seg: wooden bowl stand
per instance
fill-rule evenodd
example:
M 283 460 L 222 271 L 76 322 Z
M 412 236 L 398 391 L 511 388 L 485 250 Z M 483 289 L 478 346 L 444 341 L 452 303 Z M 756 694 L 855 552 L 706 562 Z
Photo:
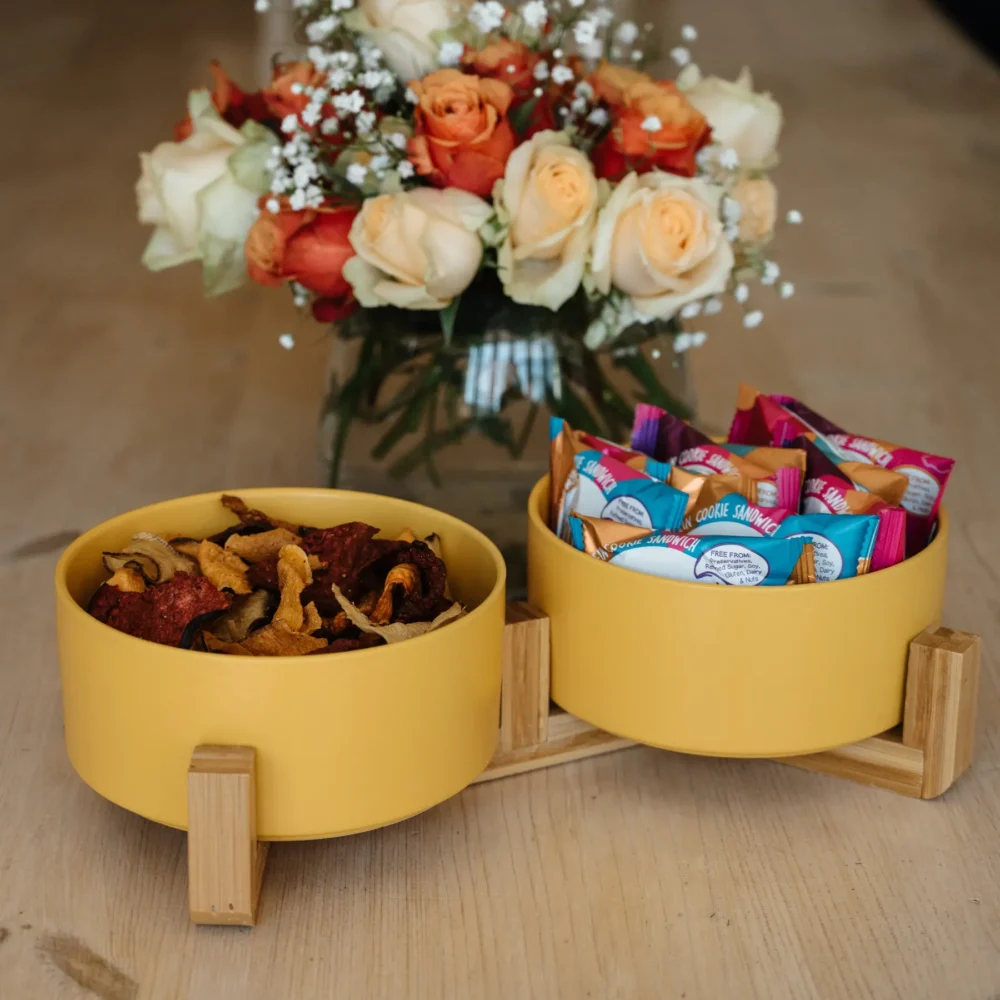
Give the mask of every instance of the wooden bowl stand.
M 922 633 L 910 643 L 902 725 L 881 735 L 819 753 L 774 759 L 782 763 L 927 800 L 942 794 L 968 768 L 972 760 L 979 673 L 980 637 L 939 627 Z M 195 924 L 254 925 L 268 844 L 256 838 L 255 751 L 252 747 L 200 746 L 193 751 L 188 778 L 189 913 Z M 635 742 L 603 731 L 561 710 L 549 700 L 549 619 L 525 603 L 508 604 L 498 749 L 478 781 L 488 781 L 634 746 Z

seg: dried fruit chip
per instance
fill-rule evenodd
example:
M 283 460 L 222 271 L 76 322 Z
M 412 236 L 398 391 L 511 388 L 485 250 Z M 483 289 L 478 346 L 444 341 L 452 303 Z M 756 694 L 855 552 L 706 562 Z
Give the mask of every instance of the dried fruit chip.
M 323 626 L 323 620 L 319 614 L 314 603 L 311 602 L 304 607 L 304 622 L 301 631 L 307 634 L 312 634 L 318 632 Z
M 272 602 L 271 594 L 265 590 L 256 590 L 249 594 L 235 598 L 229 610 L 216 620 L 210 631 L 216 639 L 227 642 L 239 642 L 246 638 L 256 623 L 266 624 Z
M 123 566 L 134 562 L 149 584 L 171 581 L 175 572 L 196 573 L 196 565 L 192 559 L 172 548 L 168 542 L 156 535 L 144 532 L 135 534 L 127 547 L 120 552 L 104 553 L 104 563 L 109 572 L 115 572 Z
M 200 544 L 198 551 L 198 559 L 201 570 L 205 577 L 220 590 L 228 589 L 237 594 L 248 594 L 253 590 L 247 578 L 247 565 L 236 555 L 225 550 L 215 543 L 205 538 Z
M 244 535 L 233 534 L 227 539 L 224 546 L 225 550 L 234 553 L 246 562 L 252 564 L 277 557 L 284 546 L 298 544 L 301 540 L 298 535 L 284 528 L 280 527 L 261 532 Z
M 277 594 L 280 590 L 277 572 L 277 557 L 249 565 L 247 573 L 248 582 L 256 589 L 263 589 Z
M 202 633 L 207 650 L 234 655 L 271 656 L 292 656 L 303 655 L 327 647 L 326 640 L 290 630 L 283 622 L 274 622 L 256 631 L 240 643 L 228 643 L 219 640 L 209 632 Z
M 131 564 L 126 564 L 114 572 L 111 578 L 107 581 L 107 585 L 122 591 L 141 593 L 147 589 L 143 574 Z
M 392 621 L 395 607 L 403 598 L 421 594 L 422 586 L 419 570 L 413 563 L 400 563 L 391 569 L 386 577 L 383 590 L 374 609 L 369 615 L 373 624 L 384 625 Z
M 297 545 L 286 545 L 281 549 L 278 559 L 277 572 L 281 595 L 280 602 L 274 616 L 273 622 L 282 622 L 293 631 L 301 631 L 304 623 L 304 613 L 301 597 L 303 591 L 313 580 L 312 574 L 306 553 Z
M 227 610 L 231 600 L 230 595 L 218 591 L 206 577 L 194 577 L 184 573 L 176 573 L 170 581 L 153 586 L 141 593 L 121 591 L 105 584 L 96 592 L 89 609 L 91 614 L 112 627 L 134 636 L 167 645 L 178 646 L 189 623 L 200 616 Z
M 436 616 L 433 621 L 405 623 L 398 622 L 381 626 L 376 625 L 344 596 L 339 587 L 334 584 L 332 588 L 334 594 L 346 615 L 362 632 L 378 635 L 390 644 L 406 640 L 430 632 L 464 616 L 467 612 L 456 602 Z
M 273 528 L 284 528 L 296 535 L 300 534 L 300 526 L 280 519 L 274 518 L 260 511 L 251 508 L 238 496 L 223 494 L 221 498 L 222 505 L 235 514 L 243 524 L 257 525 L 262 524 L 269 525 Z
M 378 529 L 360 522 L 350 522 L 331 528 L 312 531 L 303 538 L 302 547 L 307 553 L 316 555 L 327 564 L 329 580 L 355 596 L 366 550 Z
M 406 528 L 398 535 L 396 540 L 399 541 L 411 543 L 416 541 L 416 537 L 412 529 Z

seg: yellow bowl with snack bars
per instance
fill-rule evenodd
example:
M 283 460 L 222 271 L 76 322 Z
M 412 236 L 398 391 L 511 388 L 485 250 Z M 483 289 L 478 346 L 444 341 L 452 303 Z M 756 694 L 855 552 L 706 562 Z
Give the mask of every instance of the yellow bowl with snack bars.
M 607 731 L 656 747 L 704 755 L 766 757 L 806 754 L 848 744 L 892 728 L 901 721 L 908 644 L 918 633 L 940 621 L 947 561 L 948 519 L 942 508 L 936 536 L 923 552 L 890 568 L 850 579 L 801 586 L 741 587 L 674 581 L 614 566 L 576 550 L 548 528 L 549 477 L 536 484 L 529 501 L 528 552 L 529 601 L 550 617 L 552 698 L 560 707 Z
M 484 770 L 497 741 L 505 596 L 505 565 L 499 551 L 487 537 L 454 517 L 416 504 L 382 496 L 323 489 L 255 489 L 238 492 L 251 505 L 295 524 L 323 526 L 363 520 L 391 539 L 410 528 L 418 538 L 439 535 L 451 593 L 469 613 L 435 631 L 389 645 L 325 655 L 277 656 L 222 655 L 162 645 L 115 630 L 87 613 L 88 602 L 107 576 L 101 553 L 120 551 L 136 532 L 200 538 L 223 530 L 234 521 L 215 493 L 166 501 L 115 517 L 80 536 L 65 552 L 56 570 L 57 625 L 67 749 L 74 768 L 86 783 L 110 801 L 161 824 L 184 829 L 187 823 L 186 776 L 193 749 L 202 743 L 253 746 L 257 753 L 257 830 L 262 840 L 310 839 L 347 834 L 390 824 L 427 809 L 457 793 Z

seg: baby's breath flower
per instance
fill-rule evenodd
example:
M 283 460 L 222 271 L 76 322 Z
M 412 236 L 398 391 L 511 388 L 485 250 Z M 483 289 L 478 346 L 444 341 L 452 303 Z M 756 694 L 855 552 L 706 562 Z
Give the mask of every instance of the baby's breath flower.
M 537 98 L 543 97 L 544 90 L 540 87 L 536 87 L 533 91 L 533 96 Z
M 739 202 L 735 199 L 727 196 L 722 199 L 721 208 L 722 217 L 726 222 L 731 224 L 739 222 L 742 215 L 742 208 Z
M 504 5 L 496 0 L 486 0 L 486 2 L 477 2 L 472 5 L 469 11 L 468 19 L 481 33 L 487 34 L 499 28 L 503 22 L 506 12 Z
M 411 87 L 407 87 L 405 93 L 406 100 L 411 103 L 415 105 L 419 103 L 419 99 L 415 91 Z
M 370 111 L 362 111 L 357 116 L 355 120 L 356 127 L 359 134 L 365 134 L 372 131 L 376 123 L 376 115 Z
M 264 207 L 272 214 L 277 214 L 280 210 L 280 203 L 277 199 L 272 197 L 267 200 Z
M 300 189 L 294 191 L 289 198 L 289 202 L 290 208 L 294 211 L 302 211 L 306 206 L 306 196 L 304 191 Z
M 795 292 L 795 287 L 793 283 L 787 281 L 780 284 L 779 289 L 779 294 L 782 299 L 787 299 L 792 297 Z
M 278 342 L 281 347 L 287 350 L 292 350 L 295 346 L 295 340 L 292 334 L 287 332 L 281 334 L 278 338 Z M 262 1 L 258 0 L 258 3 Z M 296 304 L 300 304 L 297 301 Z
M 398 174 L 401 179 L 408 179 L 412 177 L 415 171 L 412 162 L 405 160 L 399 163 L 396 168 Z
M 786 217 L 786 221 L 791 224 L 801 224 L 803 221 L 803 216 L 800 211 L 794 209 L 787 211 Z
M 682 67 L 687 65 L 691 60 L 691 55 L 689 50 L 685 47 L 681 46 L 677 46 L 671 50 L 670 54 L 675 63 Z
M 541 0 L 531 0 L 521 6 L 520 11 L 521 16 L 524 22 L 529 28 L 540 29 L 545 25 L 548 20 L 548 12 L 545 3 Z
M 330 117 L 323 121 L 320 126 L 320 131 L 325 135 L 331 135 L 336 134 L 339 130 L 340 125 L 336 118 Z
M 639 30 L 634 21 L 626 20 L 619 24 L 614 33 L 615 40 L 623 45 L 629 46 L 638 38 Z
M 609 119 L 609 115 L 607 110 L 603 108 L 596 108 L 586 117 L 589 123 L 598 127 L 602 127 L 608 123 Z
M 568 67 L 564 65 L 556 65 L 551 72 L 551 77 L 554 83 L 561 85 L 568 83 L 574 79 L 573 71 Z
M 684 41 L 691 42 L 697 40 L 698 36 L 697 30 L 691 24 L 687 24 L 681 27 L 681 36 Z
M 322 42 L 339 27 L 341 19 L 333 14 L 328 16 L 311 22 L 306 25 L 306 33 L 309 41 L 317 43 Z
M 641 126 L 642 130 L 652 133 L 658 132 L 663 128 L 663 124 L 660 118 L 655 115 L 650 115 L 641 122 Z
M 761 283 L 764 285 L 773 285 L 780 275 L 780 267 L 775 261 L 767 260 L 764 265 L 763 273 L 761 277 Z
M 462 43 L 457 41 L 450 40 L 442 43 L 439 50 L 438 60 L 440 65 L 444 67 L 453 67 L 458 65 L 462 57 L 464 51 L 464 47 Z
M 585 17 L 577 21 L 573 28 L 574 37 L 578 45 L 583 46 L 589 45 L 595 41 L 597 36 L 597 21 L 589 17 Z
M 699 316 L 702 310 L 702 305 L 698 302 L 691 302 L 682 307 L 680 314 L 683 319 L 689 319 Z
M 631 60 L 635 62 L 641 62 L 644 57 L 643 51 L 638 49 L 632 51 L 630 55 Z
M 741 282 L 734 287 L 733 295 L 737 302 L 741 304 L 746 303 L 749 297 L 749 289 L 747 285 Z
M 337 110 L 343 113 L 356 114 L 360 113 L 363 109 L 365 105 L 365 98 L 361 91 L 357 90 L 353 90 L 347 93 L 335 95 L 332 99 L 332 103 Z
M 257 13 L 266 13 L 270 8 L 270 4 L 269 0 L 255 0 L 254 8 Z
M 703 311 L 706 316 L 715 315 L 721 312 L 723 308 L 723 303 L 721 299 L 717 297 L 712 297 L 704 301 Z
M 736 150 L 731 148 L 725 148 L 719 153 L 718 158 L 719 165 L 723 168 L 729 170 L 736 170 L 739 166 L 740 161 Z
M 375 90 L 383 83 L 383 72 L 376 69 L 367 69 L 359 76 L 358 81 L 366 90 Z
M 359 186 L 363 184 L 368 173 L 368 169 L 364 164 L 358 163 L 352 163 L 347 167 L 346 176 L 348 182 L 355 186 Z
M 593 13 L 601 27 L 607 27 L 615 21 L 615 14 L 612 10 L 605 6 L 599 6 Z
M 299 124 L 297 116 L 293 114 L 289 114 L 281 121 L 281 128 L 284 133 L 292 133 L 298 130 Z
M 743 319 L 744 328 L 751 329 L 758 327 L 761 323 L 763 319 L 763 313 L 760 309 L 746 313 Z

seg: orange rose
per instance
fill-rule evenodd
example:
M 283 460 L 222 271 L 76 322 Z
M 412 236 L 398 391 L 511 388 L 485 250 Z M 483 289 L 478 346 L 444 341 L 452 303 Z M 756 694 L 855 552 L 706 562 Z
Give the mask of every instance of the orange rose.
M 304 93 L 292 93 L 293 84 L 299 84 L 303 87 L 320 87 L 324 78 L 311 62 L 302 60 L 278 65 L 274 68 L 272 82 L 261 93 L 264 101 L 273 116 L 280 120 L 291 114 L 297 115 L 301 113 L 310 101 L 310 97 Z
M 237 128 L 250 118 L 264 123 L 271 117 L 263 100 L 260 92 L 246 93 L 232 81 L 219 63 L 214 60 L 209 64 L 214 81 L 212 104 L 225 121 Z M 189 115 L 174 127 L 174 142 L 182 142 L 193 133 L 193 124 Z
M 514 91 L 514 103 L 520 103 L 530 98 L 537 83 L 533 74 L 541 55 L 532 51 L 522 42 L 502 38 L 479 50 L 466 49 L 462 62 L 464 69 L 480 77 L 499 80 L 509 85 Z
M 629 83 L 620 94 L 621 98 L 612 115 L 612 129 L 594 152 L 595 167 L 599 176 L 618 181 L 628 172 L 644 173 L 656 169 L 690 177 L 696 173 L 695 154 L 710 141 L 711 129 L 706 118 L 686 99 L 673 83 L 653 81 L 645 78 Z
M 603 62 L 591 76 L 589 81 L 595 92 L 595 99 L 605 102 L 613 108 L 617 108 L 622 104 L 625 91 L 630 87 L 638 83 L 653 83 L 652 78 L 640 71 L 624 66 Z
M 331 205 L 296 212 L 285 209 L 275 214 L 263 210 L 249 232 L 245 248 L 248 272 L 253 281 L 273 287 L 287 281 L 295 281 L 324 298 L 343 301 L 351 295 L 351 289 L 343 274 L 344 264 L 355 254 L 347 236 L 358 210 L 354 205 Z
M 456 69 L 443 69 L 409 85 L 419 99 L 415 113 L 416 134 L 409 144 L 409 156 L 418 174 L 428 177 L 435 186 L 459 188 L 481 196 L 489 195 L 496 180 L 503 176 L 505 165 L 515 145 L 515 138 L 506 114 L 514 96 L 512 88 L 504 82 L 464 74 Z

